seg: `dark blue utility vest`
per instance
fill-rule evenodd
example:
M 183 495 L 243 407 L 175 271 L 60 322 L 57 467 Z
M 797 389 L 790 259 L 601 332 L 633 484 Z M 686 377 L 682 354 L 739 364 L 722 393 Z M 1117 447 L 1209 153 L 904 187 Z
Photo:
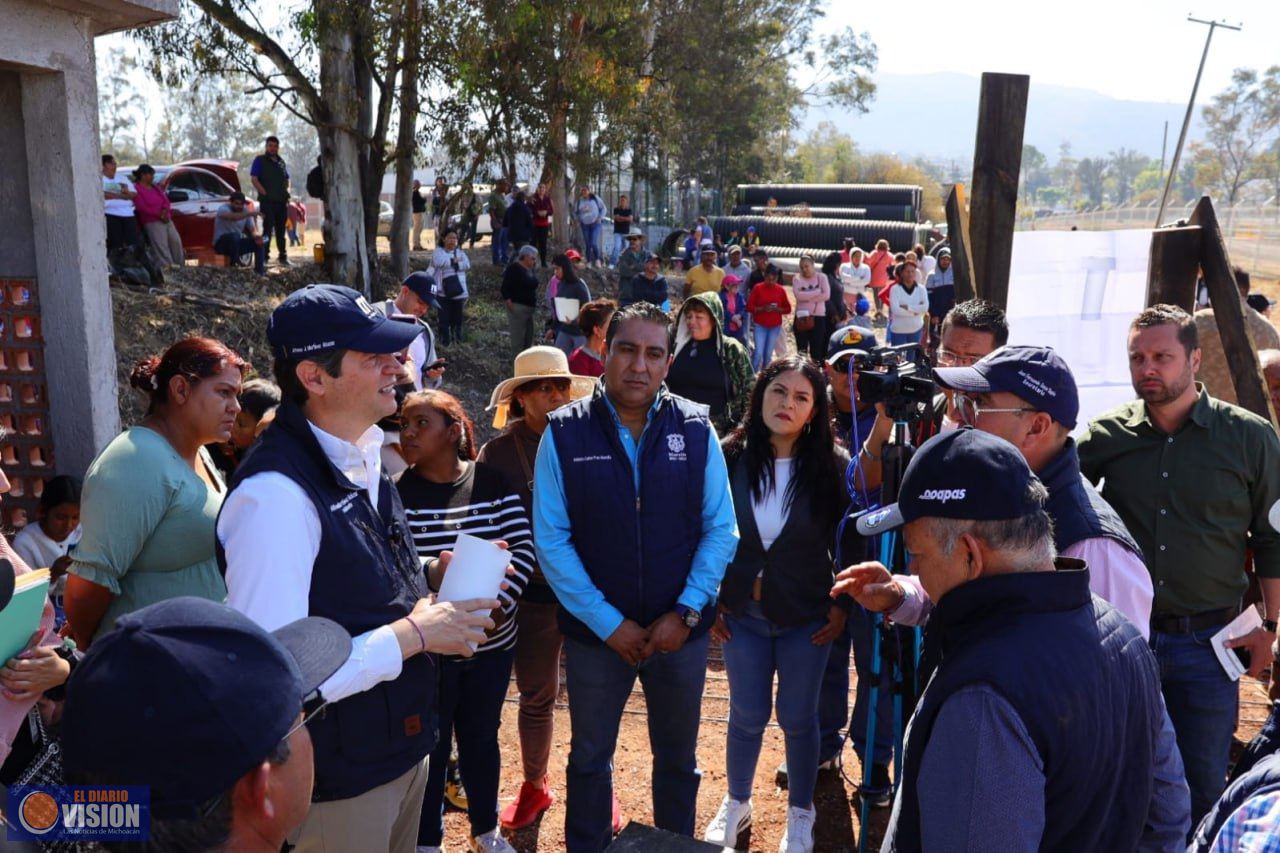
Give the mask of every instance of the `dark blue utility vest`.
M 1207 853 L 1228 818 L 1251 798 L 1280 791 L 1280 753 L 1274 753 L 1257 762 L 1251 769 L 1232 781 L 1202 821 L 1188 849 L 1188 853 Z M 1280 833 L 1280 826 L 1275 831 Z
M 1081 474 L 1076 446 L 1073 439 L 1068 439 L 1064 449 L 1036 474 L 1050 493 L 1045 509 L 1053 520 L 1055 544 L 1058 553 L 1081 541 L 1093 538 L 1110 538 L 1119 542 L 1141 557 L 1142 551 L 1117 513 Z
M 641 436 L 637 456 L 640 473 L 640 495 L 636 493 L 633 471 L 600 382 L 593 395 L 560 408 L 549 416 L 549 425 L 561 467 L 573 543 L 591 581 L 623 616 L 645 627 L 674 608 L 684 587 L 701 537 L 703 488 L 710 428 L 707 407 L 660 390 L 657 407 Z M 567 636 L 587 642 L 600 642 L 585 624 L 560 608 L 560 630 Z M 699 636 L 709 628 L 716 604 L 710 603 L 691 636 Z
M 885 850 L 922 850 L 918 780 L 923 755 L 942 703 L 968 685 L 985 684 L 1004 697 L 1019 715 L 1043 763 L 1045 779 L 1045 823 L 1041 851 L 1134 851 L 1142 834 L 1152 793 L 1155 744 L 1161 724 L 1160 686 L 1154 656 L 1135 627 L 1103 600 L 1090 595 L 1087 572 L 1079 560 L 1059 559 L 1057 571 L 987 576 L 952 589 L 933 608 L 926 631 L 941 658 L 910 723 L 905 752 L 897 822 L 890 826 Z
M 326 617 L 342 625 L 353 637 L 405 617 L 427 592 L 424 575 L 411 543 L 400 497 L 384 470 L 379 487 L 379 510 L 371 506 L 366 489 L 352 483 L 326 457 L 300 409 L 287 401 L 278 408 L 276 418 L 234 473 L 229 491 L 254 474 L 274 471 L 285 475 L 303 489 L 315 505 L 321 526 L 321 545 L 314 564 L 309 593 L 309 615 Z M 308 724 L 315 752 L 315 801 L 348 799 L 399 777 L 430 752 L 436 743 L 436 667 L 426 654 L 406 659 L 400 676 L 330 705 Z M 225 556 L 219 543 L 217 557 L 225 573 Z

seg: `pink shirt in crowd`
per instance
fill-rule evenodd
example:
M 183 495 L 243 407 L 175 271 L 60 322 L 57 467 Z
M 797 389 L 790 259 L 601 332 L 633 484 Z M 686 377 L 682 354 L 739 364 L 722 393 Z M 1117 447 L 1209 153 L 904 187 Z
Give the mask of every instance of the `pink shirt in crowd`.
M 137 194 L 133 201 L 138 220 L 142 224 L 159 221 L 170 215 L 171 205 L 165 193 L 157 187 L 139 183 L 134 186 Z
M 795 308 L 798 317 L 802 311 L 806 311 L 812 316 L 825 316 L 826 302 L 830 295 L 830 288 L 826 275 L 820 272 L 815 272 L 814 276 L 807 279 L 797 274 L 793 278 L 791 284 L 796 303 Z

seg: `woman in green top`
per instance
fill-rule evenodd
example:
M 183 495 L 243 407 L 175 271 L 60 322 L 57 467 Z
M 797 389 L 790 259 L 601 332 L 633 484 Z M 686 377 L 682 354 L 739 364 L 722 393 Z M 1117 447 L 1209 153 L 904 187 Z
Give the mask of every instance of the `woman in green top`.
M 194 596 L 223 601 L 227 592 L 215 558 L 215 522 L 226 488 L 204 445 L 227 441 L 240 406 L 237 399 L 247 364 L 218 340 L 191 337 L 172 346 L 160 357 L 153 356 L 138 363 L 129 382 L 150 398 L 144 421 L 116 437 L 97 457 L 86 474 L 82 499 L 82 538 L 73 556 L 65 596 L 67 620 L 82 649 L 97 636 L 110 630 L 119 616 L 160 601 L 180 596 Z

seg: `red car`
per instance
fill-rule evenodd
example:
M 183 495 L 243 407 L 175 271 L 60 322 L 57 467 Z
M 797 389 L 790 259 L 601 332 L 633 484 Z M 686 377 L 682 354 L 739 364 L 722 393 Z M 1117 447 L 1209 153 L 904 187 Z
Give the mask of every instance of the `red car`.
M 184 249 L 189 256 L 195 251 L 212 251 L 214 220 L 219 207 L 228 203 L 231 192 L 241 190 L 237 160 L 188 160 L 171 166 L 156 166 L 155 184 L 165 192 L 172 205 L 172 218 L 181 238 Z M 256 202 L 248 201 L 249 209 L 256 209 Z

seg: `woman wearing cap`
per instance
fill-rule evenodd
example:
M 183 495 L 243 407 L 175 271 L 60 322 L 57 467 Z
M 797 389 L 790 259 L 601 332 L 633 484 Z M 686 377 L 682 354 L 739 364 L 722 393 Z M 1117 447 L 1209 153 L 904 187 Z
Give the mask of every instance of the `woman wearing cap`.
M 592 299 L 585 282 L 579 277 L 574 265 L 566 254 L 559 254 L 553 260 L 553 268 L 558 282 L 552 302 L 552 322 L 555 333 L 554 345 L 568 356 L 577 348 L 585 344 L 587 340 L 578 323 L 577 316 L 582 307 Z
M 553 708 L 559 691 L 559 663 L 563 640 L 557 625 L 557 600 L 535 560 L 520 605 L 514 663 L 519 699 L 518 726 L 524 779 L 514 802 L 503 809 L 500 817 L 503 828 L 518 829 L 529 825 L 555 801 L 546 777 L 553 738 Z M 492 393 L 489 409 L 496 410 L 493 425 L 506 431 L 483 446 L 476 461 L 502 473 L 519 498 L 526 514 L 533 515 L 532 488 L 534 464 L 549 412 L 590 393 L 595 382 L 584 377 L 571 375 L 561 350 L 542 346 L 528 349 L 515 359 L 514 376 L 500 383 Z
M 809 354 L 815 362 L 821 362 L 825 357 L 827 334 L 826 302 L 830 294 L 830 286 L 825 275 L 816 269 L 814 258 L 807 254 L 800 256 L 799 272 L 792 280 L 792 292 L 795 298 L 794 330 L 797 352 Z
M 895 270 L 897 281 L 889 290 L 890 315 L 889 340 L 890 345 L 898 345 L 923 342 L 923 335 L 929 319 L 929 297 L 925 287 L 917 283 L 917 263 L 911 253 Z
M 164 191 L 155 185 L 155 169 L 147 164 L 141 164 L 133 174 L 137 196 L 133 200 L 138 220 L 142 227 L 152 254 L 157 264 L 163 268 L 183 265 L 185 258 L 181 237 L 172 221 L 171 204 Z
M 459 767 L 466 784 L 472 850 L 514 852 L 496 829 L 500 760 L 497 735 L 511 670 L 516 639 L 517 601 L 532 571 L 534 559 L 529 521 L 519 495 L 504 474 L 478 461 L 472 422 L 457 399 L 442 391 L 415 392 L 406 398 L 402 415 L 401 448 L 409 467 L 396 482 L 419 558 L 437 558 L 465 533 L 490 541 L 505 540 L 515 572 L 507 577 L 507 587 L 498 594 L 503 605 L 491 614 L 496 624 L 471 658 L 444 656 L 439 657 L 438 742 L 430 758 L 417 844 L 439 849 L 443 841 L 442 812 L 446 769 L 455 733 L 457 737 Z M 429 578 L 434 587 L 440 578 Z
M 744 413 L 754 376 L 750 356 L 742 343 L 724 333 L 724 315 L 719 293 L 701 293 L 688 297 L 681 306 L 676 322 L 674 355 L 667 377 L 667 384 L 671 392 L 709 407 L 712 423 L 718 434 L 724 435 L 735 426 Z
M 464 309 L 469 295 L 466 278 L 467 272 L 471 267 L 469 256 L 459 248 L 459 239 L 456 231 L 450 230 L 445 233 L 442 244 L 433 251 L 431 265 L 440 302 L 440 336 L 442 345 L 463 342 Z
M 65 595 L 66 616 L 73 636 L 82 649 L 113 626 L 117 617 L 147 605 L 186 594 L 222 602 L 227 591 L 216 559 L 214 525 L 227 489 L 204 445 L 229 441 L 239 407 L 238 396 L 248 364 L 221 342 L 207 338 L 190 338 L 174 344 L 162 355 L 140 360 L 131 373 L 130 384 L 148 397 L 147 417 L 115 438 L 96 458 L 86 474 L 82 499 L 82 537 L 71 564 Z
M 819 762 L 818 696 L 831 643 L 844 629 L 849 599 L 833 603 L 828 596 L 834 576 L 833 546 L 837 524 L 847 503 L 840 481 L 849 458 L 831 434 L 825 378 L 817 366 L 801 354 L 777 359 L 762 371 L 753 388 L 746 418 L 723 442 L 740 534 L 739 547 L 719 587 L 721 613 L 711 633 L 722 642 L 731 699 L 726 751 L 728 791 L 703 837 L 710 843 L 732 848 L 751 819 L 751 795 L 763 734 L 775 702 L 773 684 L 777 678 L 776 714 L 784 735 L 788 776 L 787 824 L 780 851 L 812 851 L 815 816 L 813 801 Z
M 609 324 L 618 307 L 616 301 L 605 299 L 591 301 L 581 309 L 579 316 L 579 325 L 587 338 L 587 342 L 573 351 L 568 360 L 569 369 L 574 375 L 595 378 L 604 375 L 604 365 L 605 341 Z

